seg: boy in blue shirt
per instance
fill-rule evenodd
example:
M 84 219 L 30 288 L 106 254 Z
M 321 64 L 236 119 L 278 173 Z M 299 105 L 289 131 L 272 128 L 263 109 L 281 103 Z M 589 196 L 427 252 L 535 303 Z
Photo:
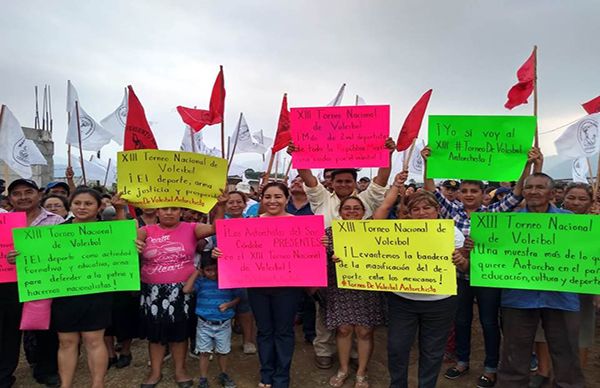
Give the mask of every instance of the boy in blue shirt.
M 187 281 L 183 289 L 183 293 L 196 293 L 196 314 L 198 318 L 196 337 L 196 349 L 200 354 L 200 375 L 199 388 L 209 388 L 207 377 L 209 364 L 209 355 L 215 350 L 218 356 L 218 361 L 221 372 L 217 378 L 223 388 L 236 388 L 236 383 L 226 374 L 227 356 L 231 349 L 231 334 L 232 330 L 231 323 L 235 313 L 234 307 L 240 302 L 239 290 L 233 289 L 219 289 L 217 279 L 217 260 L 213 258 L 204 256 L 201 264 L 201 268 L 194 272 Z

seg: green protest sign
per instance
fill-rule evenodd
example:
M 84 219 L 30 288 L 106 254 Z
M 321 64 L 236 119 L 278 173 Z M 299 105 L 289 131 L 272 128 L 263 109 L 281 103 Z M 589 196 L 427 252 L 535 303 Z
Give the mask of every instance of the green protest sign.
M 21 302 L 58 297 L 99 293 L 113 291 L 140 290 L 139 269 L 139 257 L 134 243 L 137 236 L 135 221 L 95 222 L 12 229 L 15 250 L 19 252 L 16 263 L 19 298 Z
M 431 149 L 431 154 L 427 162 L 427 178 L 448 178 L 499 181 L 505 181 L 518 180 L 521 174 L 527 159 L 527 154 L 532 144 L 536 126 L 536 116 L 429 116 L 428 137 L 428 145 Z
M 471 256 L 471 284 L 475 286 L 536 290 L 558 291 L 593 294 L 600 294 L 600 245 L 598 239 L 600 228 L 600 217 L 593 215 L 585 215 L 546 213 L 472 213 L 471 228 L 471 236 L 475 243 Z

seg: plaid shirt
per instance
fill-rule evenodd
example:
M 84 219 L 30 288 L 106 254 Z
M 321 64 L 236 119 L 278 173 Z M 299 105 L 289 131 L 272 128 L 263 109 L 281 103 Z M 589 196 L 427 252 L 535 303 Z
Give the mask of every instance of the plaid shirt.
M 469 213 L 465 209 L 463 204 L 459 202 L 452 202 L 445 198 L 437 189 L 434 194 L 440 206 L 440 214 L 442 218 L 453 219 L 457 228 L 462 232 L 465 237 L 469 237 L 471 228 L 471 222 Z M 517 196 L 511 191 L 500 201 L 487 206 L 481 205 L 475 212 L 510 212 L 516 208 L 524 198 L 521 196 Z M 457 270 L 458 277 L 462 279 L 469 279 L 468 274 Z

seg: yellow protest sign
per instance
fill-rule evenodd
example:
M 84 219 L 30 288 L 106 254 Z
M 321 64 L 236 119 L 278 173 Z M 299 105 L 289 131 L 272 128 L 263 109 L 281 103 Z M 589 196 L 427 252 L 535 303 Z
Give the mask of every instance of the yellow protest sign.
M 153 150 L 140 150 L 119 152 L 117 165 L 118 189 L 122 195 L 131 205 L 142 208 L 179 207 L 187 208 L 206 213 L 216 204 L 218 196 L 226 183 L 227 163 L 225 159 L 194 153 L 173 151 Z
M 332 225 L 334 253 L 342 261 L 336 264 L 337 284 L 339 288 L 430 294 L 455 295 L 457 292 L 455 267 L 452 262 L 452 253 L 454 249 L 454 224 L 452 220 L 434 219 L 436 220 L 369 220 L 351 221 L 335 220 Z

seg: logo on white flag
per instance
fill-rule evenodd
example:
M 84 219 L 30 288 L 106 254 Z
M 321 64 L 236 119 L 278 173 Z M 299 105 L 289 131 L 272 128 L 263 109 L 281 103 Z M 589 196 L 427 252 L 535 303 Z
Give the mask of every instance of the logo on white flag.
M 29 157 L 29 153 L 27 148 L 26 141 L 25 137 L 21 137 L 13 146 L 12 159 L 17 163 L 23 166 L 28 167 L 30 166 Z
M 593 154 L 597 146 L 598 138 L 598 121 L 591 119 L 585 119 L 580 122 L 577 129 L 577 139 L 581 147 L 586 154 Z
M 118 109 L 117 113 L 116 111 L 116 117 L 120 124 L 121 124 L 124 126 L 126 125 L 126 121 L 128 112 L 128 107 L 126 106 L 120 106 Z
M 93 120 L 92 120 L 86 116 L 80 116 L 80 121 L 81 137 L 82 141 L 84 141 L 89 138 L 94 134 L 95 130 L 95 126 Z

